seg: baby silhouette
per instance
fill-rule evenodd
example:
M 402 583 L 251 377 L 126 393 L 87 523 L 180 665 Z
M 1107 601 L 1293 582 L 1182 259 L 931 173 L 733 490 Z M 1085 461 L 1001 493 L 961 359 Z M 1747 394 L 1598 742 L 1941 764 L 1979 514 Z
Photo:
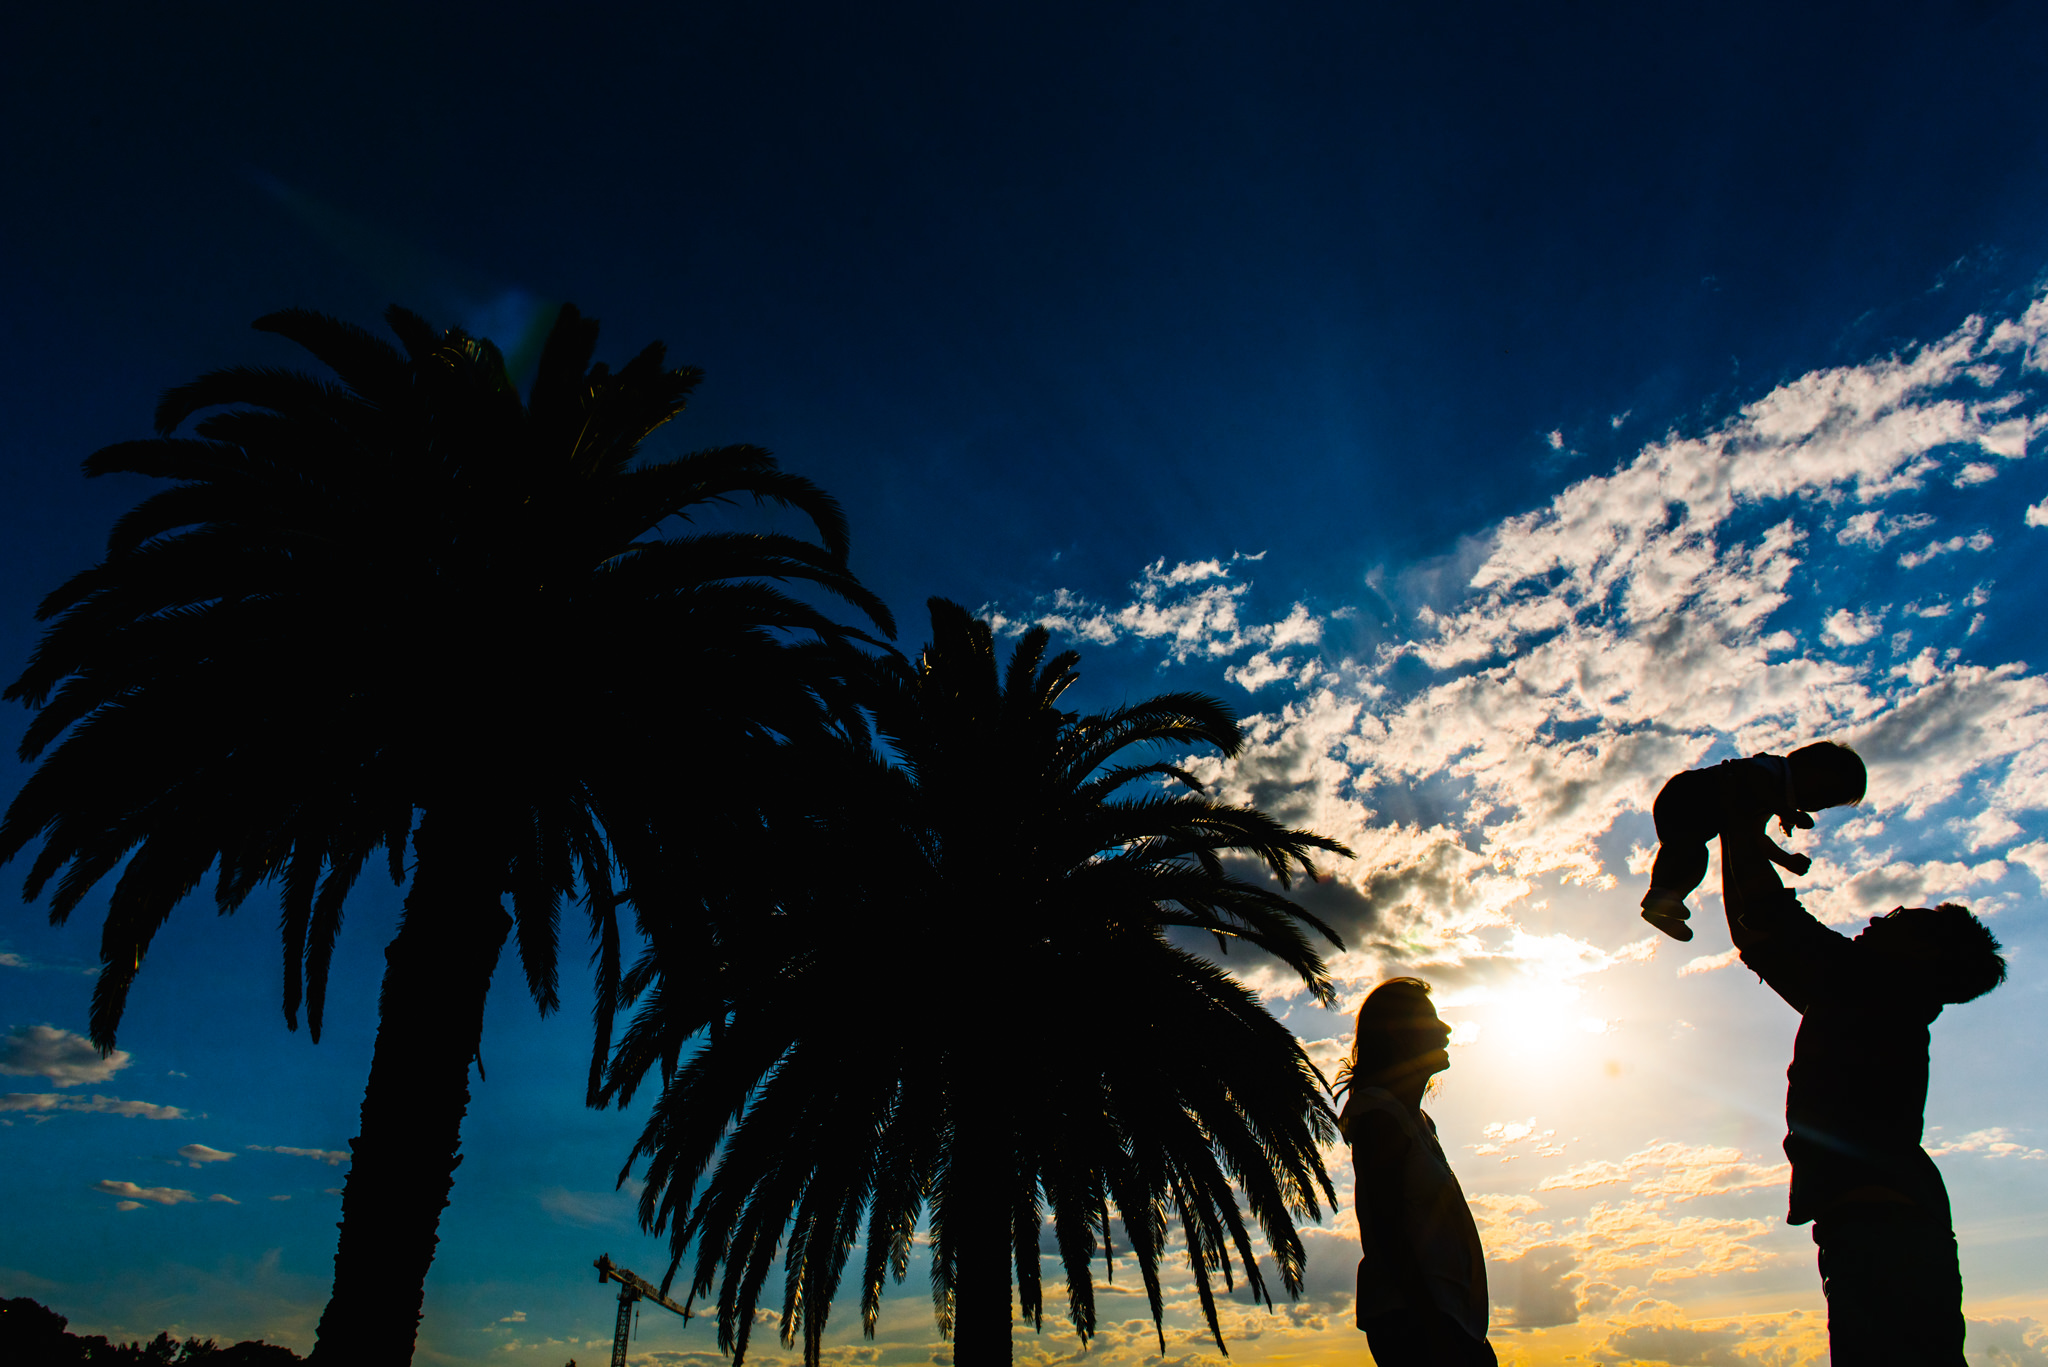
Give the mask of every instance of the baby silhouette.
M 1816 742 L 1784 756 L 1764 754 L 1679 773 L 1666 782 L 1654 802 L 1653 814 L 1659 845 L 1651 873 L 1651 887 L 1642 900 L 1642 917 L 1674 940 L 1688 941 L 1694 938 L 1685 897 L 1701 883 L 1708 867 L 1708 844 L 1726 829 L 1737 829 L 1761 816 L 1775 815 L 1784 834 L 1814 826 L 1812 811 L 1860 802 L 1868 781 L 1863 761 L 1850 747 L 1833 742 Z M 1812 865 L 1809 856 L 1785 850 L 1764 836 L 1765 857 L 1796 875 L 1804 875 Z

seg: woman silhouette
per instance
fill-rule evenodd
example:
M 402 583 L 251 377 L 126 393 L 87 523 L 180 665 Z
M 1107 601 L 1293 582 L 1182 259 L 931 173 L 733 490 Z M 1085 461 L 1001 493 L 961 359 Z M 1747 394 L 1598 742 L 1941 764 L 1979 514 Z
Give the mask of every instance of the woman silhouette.
M 1352 1056 L 1337 1077 L 1337 1089 L 1349 1093 L 1338 1123 L 1353 1151 L 1357 1213 L 1363 1250 L 1357 1280 L 1357 1317 L 1378 1367 L 1497 1367 L 1497 1358 L 1486 1340 L 1489 1312 L 1483 1250 L 1467 1203 L 1420 1102 L 1434 1075 L 1448 1068 L 1449 1029 L 1437 1015 L 1423 980 L 1401 977 L 1381 982 L 1361 1004 Z

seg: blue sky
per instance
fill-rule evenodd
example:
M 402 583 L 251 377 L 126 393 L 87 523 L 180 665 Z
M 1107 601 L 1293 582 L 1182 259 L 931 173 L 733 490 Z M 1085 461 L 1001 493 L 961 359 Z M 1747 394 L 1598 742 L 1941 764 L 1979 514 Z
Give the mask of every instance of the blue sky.
M 143 434 L 159 391 L 223 363 L 297 361 L 248 320 L 295 303 L 368 323 L 392 300 L 511 339 L 537 301 L 570 299 L 606 324 L 599 355 L 619 361 L 655 337 L 709 375 L 664 449 L 758 441 L 847 504 L 857 570 L 913 625 L 935 592 L 1021 625 L 1045 619 L 1082 648 L 1088 706 L 1172 686 L 1214 689 L 1255 720 L 1252 751 L 1210 777 L 1361 852 L 1311 895 L 1353 945 L 1338 962 L 1348 1001 L 1388 970 L 1428 976 L 1461 1034 L 1435 1113 L 1487 1232 L 1502 1361 L 1813 1362 L 1822 1300 L 1804 1232 L 1781 1225 L 1780 1102 L 1795 1019 L 1723 953 L 1711 896 L 1691 946 L 1656 940 L 1636 918 L 1649 797 L 1672 768 L 1833 734 L 1872 759 L 1871 798 L 1808 835 L 1810 906 L 1843 923 L 1902 902 L 1954 897 L 1983 909 L 2013 952 L 2013 982 L 1937 1024 L 1929 1141 L 1956 1197 L 1976 1362 L 2048 1362 L 2048 1055 L 2042 1046 L 2048 708 L 2037 600 L 2048 564 L 2042 389 L 2048 354 L 2048 139 L 2038 6 L 1948 6 L 1440 7 L 1427 16 L 1347 6 L 742 7 L 453 19 L 361 10 L 322 28 L 256 7 L 211 18 L 34 16 L 2 62 L 7 453 L 0 460 L 0 661 L 24 660 L 38 596 L 86 563 L 142 483 L 81 480 L 77 463 L 98 445 Z M 348 910 L 322 1044 L 282 1029 L 274 925 L 255 899 L 234 919 L 184 907 L 155 944 L 111 1060 L 80 1056 L 98 905 L 53 931 L 37 906 L 0 910 L 1 1295 L 35 1295 L 92 1333 L 262 1335 L 305 1349 L 325 1295 L 338 1201 L 397 895 L 367 879 Z M 595 1359 L 612 1317 L 589 1260 L 661 1269 L 612 1184 L 640 1119 L 581 1108 L 586 985 L 566 971 L 564 1011 L 542 1022 L 512 979 L 500 982 L 422 1334 L 422 1362 Z M 1343 1215 L 1313 1239 L 1311 1295 L 1286 1314 L 1241 1310 L 1232 1358 L 1320 1363 L 1363 1351 L 1347 1319 L 1352 1235 Z M 870 1351 L 842 1306 L 835 1361 L 927 1362 L 937 1342 L 915 1269 Z M 648 1315 L 637 1349 L 650 1363 L 710 1361 L 710 1334 Z M 1272 999 L 1312 1050 L 1333 1057 L 1346 1023 L 1302 1000 Z M 1092 1351 L 1112 1363 L 1157 1352 L 1135 1308 Z M 1170 1360 L 1214 1356 L 1177 1310 Z M 1052 1362 L 1077 1346 L 1050 1324 L 1021 1353 Z

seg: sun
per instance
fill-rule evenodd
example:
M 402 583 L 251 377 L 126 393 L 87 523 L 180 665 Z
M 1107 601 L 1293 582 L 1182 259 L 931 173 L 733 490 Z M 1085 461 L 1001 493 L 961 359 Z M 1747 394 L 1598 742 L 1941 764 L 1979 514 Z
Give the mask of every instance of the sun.
M 1467 997 L 1461 1015 L 1471 1013 L 1478 1028 L 1467 1035 L 1475 1043 L 1482 1038 L 1489 1049 L 1500 1049 L 1524 1066 L 1558 1059 L 1579 1049 L 1589 1039 L 1607 1033 L 1609 1020 L 1586 1013 L 1579 987 L 1565 982 L 1522 982 L 1509 987 L 1484 989 Z

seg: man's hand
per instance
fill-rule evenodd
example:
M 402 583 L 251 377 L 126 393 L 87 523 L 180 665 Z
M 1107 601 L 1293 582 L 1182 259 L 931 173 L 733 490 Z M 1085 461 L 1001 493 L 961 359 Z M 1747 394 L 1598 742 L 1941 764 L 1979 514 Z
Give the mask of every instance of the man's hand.
M 1765 833 L 1766 818 L 1758 821 L 1754 829 L 1741 826 L 1725 829 L 1721 839 L 1723 898 L 1731 939 L 1739 951 L 1761 938 L 1744 923 L 1745 914 L 1754 906 L 1783 896 L 1783 886 L 1777 876 L 1768 853 L 1776 848 Z

